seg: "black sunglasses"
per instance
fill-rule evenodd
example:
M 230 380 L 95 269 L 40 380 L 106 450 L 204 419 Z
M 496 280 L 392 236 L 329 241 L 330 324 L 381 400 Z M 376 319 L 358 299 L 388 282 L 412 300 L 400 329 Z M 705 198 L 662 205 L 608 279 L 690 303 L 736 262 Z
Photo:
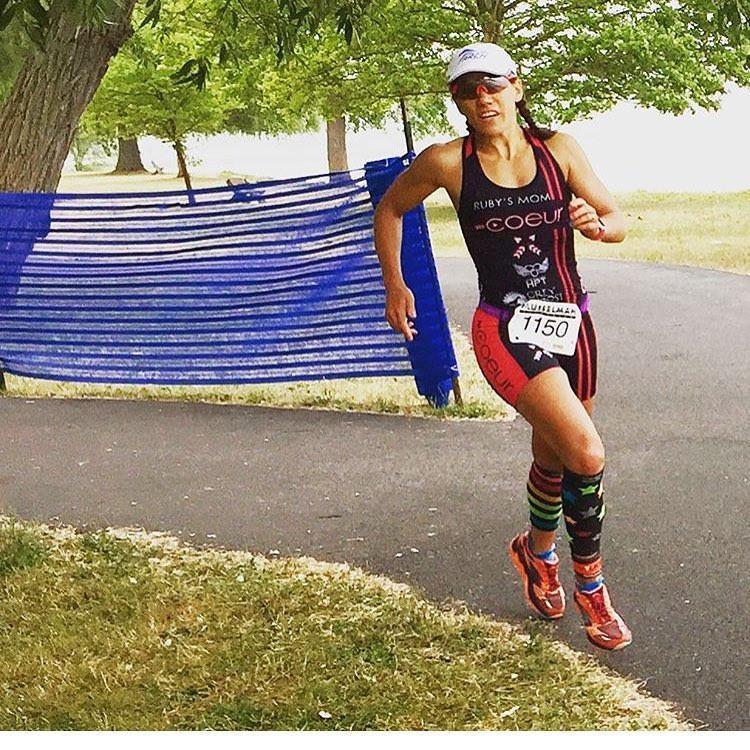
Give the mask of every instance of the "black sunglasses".
M 517 79 L 513 74 L 505 76 L 488 76 L 465 78 L 462 77 L 450 84 L 449 89 L 454 98 L 463 100 L 478 99 L 481 87 L 485 93 L 496 94 L 509 86 Z

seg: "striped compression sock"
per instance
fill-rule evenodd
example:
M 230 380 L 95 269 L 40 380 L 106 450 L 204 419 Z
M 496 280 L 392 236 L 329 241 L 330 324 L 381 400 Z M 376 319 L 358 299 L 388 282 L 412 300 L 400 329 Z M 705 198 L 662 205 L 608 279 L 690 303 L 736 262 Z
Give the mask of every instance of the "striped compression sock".
M 600 549 L 602 524 L 606 511 L 603 495 L 602 481 L 603 471 L 591 477 L 580 475 L 565 469 L 563 473 L 562 486 L 562 498 L 564 515 L 573 561 L 574 572 L 579 586 L 586 590 L 596 583 L 600 583 L 602 568 Z
M 531 466 L 527 486 L 527 495 L 530 512 L 530 521 L 532 526 L 542 531 L 553 531 L 557 529 L 562 513 L 562 503 L 561 494 L 562 474 L 553 472 L 542 468 L 534 461 Z

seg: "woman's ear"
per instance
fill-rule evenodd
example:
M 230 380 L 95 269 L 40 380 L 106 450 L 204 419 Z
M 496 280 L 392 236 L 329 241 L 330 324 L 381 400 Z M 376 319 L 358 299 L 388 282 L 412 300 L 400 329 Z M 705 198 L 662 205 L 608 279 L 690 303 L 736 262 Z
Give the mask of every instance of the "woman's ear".
M 524 90 L 523 85 L 519 77 L 513 83 L 515 91 L 515 101 L 518 102 L 522 100 L 524 96 Z

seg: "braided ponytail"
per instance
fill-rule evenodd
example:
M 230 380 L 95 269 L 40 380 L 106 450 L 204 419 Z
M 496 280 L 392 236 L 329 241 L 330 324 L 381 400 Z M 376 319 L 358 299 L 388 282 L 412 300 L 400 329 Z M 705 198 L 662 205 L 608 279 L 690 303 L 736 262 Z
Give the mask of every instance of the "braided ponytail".
M 520 99 L 516 104 L 518 112 L 526 123 L 531 134 L 541 140 L 547 140 L 553 136 L 558 131 L 538 126 L 535 122 L 528 108 L 525 98 Z

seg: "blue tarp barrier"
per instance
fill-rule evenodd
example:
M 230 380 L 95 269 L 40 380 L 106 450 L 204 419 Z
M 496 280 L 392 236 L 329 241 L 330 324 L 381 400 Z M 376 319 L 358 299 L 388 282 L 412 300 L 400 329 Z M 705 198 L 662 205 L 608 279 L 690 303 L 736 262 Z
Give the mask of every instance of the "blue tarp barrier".
M 406 344 L 414 372 L 418 392 L 436 406 L 446 406 L 453 386 L 453 378 L 458 376 L 458 369 L 449 329 L 447 317 L 442 298 L 430 240 L 424 206 L 421 204 L 403 217 L 401 263 L 405 282 L 414 294 L 417 316 L 415 323 L 418 334 L 413 341 Z M 367 163 L 365 167 L 368 186 L 374 204 L 377 204 L 396 177 L 403 171 L 414 156 L 411 152 L 402 158 L 393 158 Z
M 388 327 L 383 317 L 384 292 L 372 235 L 373 205 L 397 173 L 392 164 L 400 159 L 367 165 L 365 174 L 352 172 L 183 192 L 112 194 L 0 194 L 0 370 L 23 376 L 81 382 L 188 385 L 281 382 L 365 376 L 415 375 L 419 391 L 436 403 L 448 403 L 439 386 L 456 369 L 452 345 L 440 321 L 445 315 L 435 275 L 432 289 L 416 292 L 422 339 L 424 327 L 442 331 L 433 341 L 426 334 L 421 347 L 449 349 L 427 361 Z M 432 259 L 428 236 L 408 230 L 404 238 L 405 255 Z M 452 360 L 452 372 L 434 371 Z M 414 253 L 410 244 L 422 244 Z

